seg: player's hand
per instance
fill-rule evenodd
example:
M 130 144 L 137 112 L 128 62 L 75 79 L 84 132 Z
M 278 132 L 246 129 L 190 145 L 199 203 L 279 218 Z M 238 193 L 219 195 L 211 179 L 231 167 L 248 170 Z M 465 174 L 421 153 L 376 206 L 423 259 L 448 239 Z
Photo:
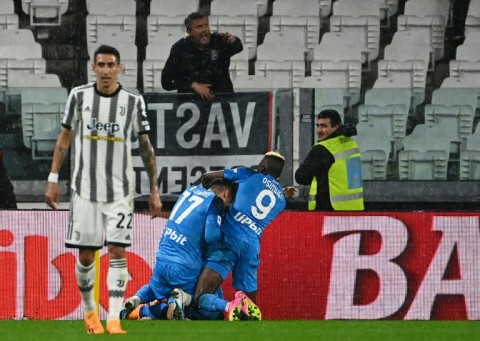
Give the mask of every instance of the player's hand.
M 290 199 L 294 198 L 295 194 L 296 190 L 297 191 L 295 187 L 293 186 L 288 186 L 283 188 L 284 195 L 286 199 Z
M 191 86 L 194 91 L 204 100 L 208 100 L 209 101 L 213 100 L 214 96 L 214 94 L 211 90 L 210 88 L 213 84 L 207 84 L 203 83 L 193 82 Z
M 45 194 L 45 201 L 49 207 L 50 207 L 55 210 L 58 209 L 58 205 L 60 197 L 60 195 L 58 187 L 58 183 L 50 182 L 48 182 Z
M 155 191 L 150 194 L 149 203 L 149 210 L 152 217 L 152 219 L 156 217 L 161 217 L 162 209 L 163 205 L 159 195 L 158 191 Z

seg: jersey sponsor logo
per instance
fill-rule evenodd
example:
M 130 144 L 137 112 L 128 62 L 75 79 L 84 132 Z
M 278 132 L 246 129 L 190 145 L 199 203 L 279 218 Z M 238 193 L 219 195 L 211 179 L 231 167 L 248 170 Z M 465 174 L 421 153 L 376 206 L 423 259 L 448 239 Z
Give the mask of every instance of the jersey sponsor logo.
M 235 214 L 234 219 L 243 225 L 245 225 L 255 233 L 255 234 L 260 235 L 262 234 L 262 229 L 257 226 L 256 225 L 254 221 L 244 214 L 240 212 L 237 212 L 237 214 Z
M 87 123 L 87 128 L 91 130 L 103 131 L 107 131 L 110 134 L 116 134 L 114 133 L 120 130 L 120 125 L 116 123 L 112 123 L 110 122 L 104 123 L 97 120 L 97 118 L 92 118 L 92 120 L 88 125 Z
M 179 234 L 179 235 L 173 230 L 172 229 L 167 227 L 166 229 L 165 227 L 164 237 L 167 238 L 167 237 L 177 243 L 183 246 L 186 243 L 187 239 L 183 234 Z

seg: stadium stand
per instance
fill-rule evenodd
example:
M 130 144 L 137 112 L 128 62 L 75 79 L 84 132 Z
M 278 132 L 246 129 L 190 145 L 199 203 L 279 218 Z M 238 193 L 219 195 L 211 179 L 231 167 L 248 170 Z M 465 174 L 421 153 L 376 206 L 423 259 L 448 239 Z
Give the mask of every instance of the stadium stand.
M 18 16 L 14 11 L 14 2 L 12 1 L 1 1 L 0 4 L 0 30 L 15 29 L 19 28 L 19 20 Z
M 273 13 L 270 19 L 270 32 L 288 32 L 295 36 L 295 39 L 305 46 L 308 49 L 312 50 L 319 43 L 321 19 L 320 18 L 320 2 L 317 0 L 303 0 L 301 7 L 295 2 L 287 0 L 276 0 L 273 4 Z
M 148 42 L 150 44 L 154 42 L 162 43 L 163 38 L 169 35 L 181 37 L 185 35 L 184 21 L 187 15 L 199 9 L 199 0 L 193 0 L 171 1 L 169 0 L 152 0 L 150 4 L 150 11 L 147 20 Z
M 450 151 L 450 141 L 444 137 L 449 133 L 444 127 L 439 125 L 434 125 L 418 124 L 410 135 L 406 136 L 403 140 L 403 145 L 404 149 L 398 152 L 398 167 L 400 180 L 447 180 L 447 173 Z
M 68 9 L 69 4 L 69 0 L 22 0 L 22 7 L 23 11 L 29 15 L 30 19 L 30 25 L 35 26 L 44 26 L 61 25 L 61 19 L 63 14 L 65 14 Z
M 255 63 L 255 74 L 263 76 L 272 74 L 274 81 L 273 86 L 288 85 L 288 87 L 299 87 L 302 83 L 305 76 L 305 64 L 304 57 L 306 49 L 302 44 L 292 45 L 295 41 L 290 39 L 288 34 L 273 32 L 267 33 L 263 44 L 259 45 L 257 53 L 257 59 Z M 290 46 L 286 50 L 285 46 Z
M 360 2 L 355 0 L 338 0 L 333 3 L 333 13 L 330 19 L 330 32 L 341 32 L 345 31 L 356 32 L 358 41 L 362 43 L 368 51 L 367 59 L 370 61 L 374 60 L 378 57 L 379 51 L 380 29 L 380 6 L 377 0 L 364 0 Z
M 429 0 L 410 0 L 405 3 L 405 9 L 404 14 L 398 17 L 398 31 L 413 30 L 420 32 L 428 38 L 429 44 L 433 47 L 434 51 L 435 60 L 441 59 L 444 53 L 445 31 L 449 16 L 450 6 L 450 0 L 437 0 L 433 1 Z
M 210 6 L 210 15 L 209 20 L 211 31 L 228 32 L 239 37 L 243 43 L 245 49 L 249 50 L 248 51 L 249 60 L 255 57 L 257 53 L 258 23 L 258 12 L 256 0 L 244 0 L 240 1 L 234 0 L 213 0 Z
M 386 180 L 387 176 L 387 167 L 392 147 L 389 134 L 384 126 L 370 122 L 361 122 L 356 126 L 357 130 L 357 135 L 353 137 L 356 141 L 361 152 L 362 166 L 362 176 L 364 180 Z
M 466 146 L 465 150 L 460 152 L 460 180 L 480 180 L 480 124 L 478 124 L 474 134 L 471 135 L 467 140 Z
M 470 32 L 475 32 L 480 31 L 480 1 L 475 0 L 471 0 L 469 6 L 465 23 L 465 37 L 466 35 L 467 37 Z

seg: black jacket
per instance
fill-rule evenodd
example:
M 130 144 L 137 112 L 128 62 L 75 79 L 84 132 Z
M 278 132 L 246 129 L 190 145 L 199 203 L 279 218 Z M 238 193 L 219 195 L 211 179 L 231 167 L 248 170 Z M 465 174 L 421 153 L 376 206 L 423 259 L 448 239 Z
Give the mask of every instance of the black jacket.
M 329 185 L 328 172 L 335 160 L 332 154 L 323 145 L 315 145 L 310 151 L 295 173 L 295 179 L 298 184 L 310 186 L 314 176 L 317 178 L 316 210 L 323 211 L 332 211 L 334 210 L 330 202 Z M 349 125 L 344 125 L 336 130 L 328 139 L 342 135 L 350 137 L 357 134 L 356 127 Z
M 211 89 L 214 93 L 223 92 L 233 92 L 233 85 L 229 74 L 230 58 L 243 50 L 243 45 L 238 37 L 232 44 L 228 42 L 225 37 L 217 33 L 212 33 L 210 42 L 204 50 L 197 49 L 192 38 L 188 37 L 181 39 L 172 46 L 169 57 L 162 72 L 161 82 L 162 86 L 165 90 L 176 90 L 180 93 L 190 93 L 194 92 L 191 86 L 192 82 L 196 82 L 212 84 Z

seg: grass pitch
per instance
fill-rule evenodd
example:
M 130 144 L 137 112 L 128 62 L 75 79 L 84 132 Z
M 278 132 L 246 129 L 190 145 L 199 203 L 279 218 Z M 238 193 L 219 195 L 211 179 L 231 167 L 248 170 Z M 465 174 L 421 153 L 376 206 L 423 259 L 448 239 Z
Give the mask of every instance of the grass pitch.
M 22 321 L 0 320 L 0 340 L 65 340 L 122 339 L 131 341 L 136 340 L 205 340 L 209 341 L 220 340 L 332 340 L 367 340 L 371 341 L 390 340 L 436 340 L 480 340 L 480 323 L 476 321 L 305 321 L 269 321 L 247 322 L 201 321 L 122 321 L 122 325 L 129 333 L 125 335 L 86 335 L 83 328 L 83 321 Z

